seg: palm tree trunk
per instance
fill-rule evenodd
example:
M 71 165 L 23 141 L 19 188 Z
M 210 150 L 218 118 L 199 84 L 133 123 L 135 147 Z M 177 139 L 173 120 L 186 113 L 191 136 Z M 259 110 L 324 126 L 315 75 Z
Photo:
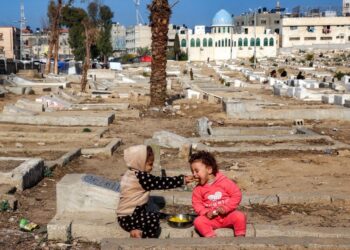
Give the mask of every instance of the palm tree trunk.
M 83 22 L 85 33 L 85 51 L 86 53 L 84 62 L 83 67 L 81 83 L 81 90 L 82 92 L 86 92 L 87 78 L 87 74 L 90 67 L 90 62 L 91 54 L 90 56 L 91 51 L 90 48 L 91 50 L 92 39 L 91 41 L 92 38 L 89 32 L 89 27 L 88 22 Z
M 171 11 L 168 0 L 153 0 L 151 4 L 148 7 L 151 13 L 150 18 L 150 22 L 152 34 L 152 60 L 151 69 L 152 69 L 150 81 L 151 86 L 150 87 L 151 100 L 150 105 L 155 106 L 161 107 L 165 105 L 166 95 L 166 70 L 167 60 L 166 55 L 168 39 L 168 28 Z
M 51 58 L 53 54 L 53 49 L 55 49 L 54 55 L 55 57 L 54 69 L 54 73 L 57 74 L 58 72 L 57 65 L 58 59 L 59 41 L 59 28 L 61 12 L 63 4 L 63 0 L 57 0 L 57 3 L 51 26 L 50 36 L 49 41 L 49 48 L 47 57 L 47 61 L 45 69 L 46 74 L 50 73 L 51 69 Z

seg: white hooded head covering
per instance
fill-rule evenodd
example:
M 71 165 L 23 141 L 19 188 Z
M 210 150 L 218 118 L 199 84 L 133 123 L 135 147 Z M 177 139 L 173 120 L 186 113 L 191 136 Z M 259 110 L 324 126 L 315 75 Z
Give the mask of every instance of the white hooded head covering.
M 147 158 L 147 146 L 145 145 L 137 145 L 128 148 L 124 150 L 124 158 L 125 162 L 128 167 L 142 171 L 145 171 L 145 167 Z

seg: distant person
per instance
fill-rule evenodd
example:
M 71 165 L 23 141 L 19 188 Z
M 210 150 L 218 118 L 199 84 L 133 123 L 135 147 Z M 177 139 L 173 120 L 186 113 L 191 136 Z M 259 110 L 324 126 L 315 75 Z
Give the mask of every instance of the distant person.
M 154 157 L 153 149 L 149 146 L 143 145 L 138 145 L 127 148 L 124 152 L 124 159 L 128 168 L 121 180 L 120 186 L 121 188 L 119 205 L 117 209 L 118 223 L 125 231 L 130 232 L 130 236 L 133 238 L 157 238 L 160 233 L 160 228 L 159 213 L 148 211 L 148 208 L 147 204 L 149 200 L 151 190 L 162 190 L 180 187 L 185 184 L 191 182 L 193 178 L 192 176 L 186 176 L 182 175 L 174 177 L 160 177 L 149 174 L 151 173 L 153 167 Z
M 208 64 L 210 62 L 210 58 L 208 56 L 207 61 Z
M 287 71 L 285 70 L 283 70 L 281 74 L 281 77 L 287 77 Z
M 277 76 L 277 74 L 276 70 L 272 70 L 270 73 L 270 76 L 274 78 L 278 77 Z
M 301 71 L 300 70 L 297 76 L 297 80 L 298 79 L 304 80 L 305 78 L 305 76 L 303 76 Z
M 246 233 L 246 218 L 245 214 L 237 210 L 242 198 L 242 194 L 238 186 L 231 180 L 219 172 L 215 158 L 209 152 L 199 151 L 191 156 L 189 161 L 194 179 L 199 184 L 193 189 L 192 200 L 192 205 L 198 216 L 193 223 L 197 231 L 204 237 L 216 237 L 215 229 L 224 228 L 233 228 L 235 237 L 244 237 Z
M 193 71 L 191 67 L 190 72 L 190 79 L 193 80 L 194 80 Z

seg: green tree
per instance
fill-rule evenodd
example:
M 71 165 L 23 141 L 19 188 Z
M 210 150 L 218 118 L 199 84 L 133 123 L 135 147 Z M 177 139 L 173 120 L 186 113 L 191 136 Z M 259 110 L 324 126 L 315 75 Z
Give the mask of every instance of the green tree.
M 151 55 L 151 49 L 150 51 L 149 47 L 140 47 L 138 48 L 137 49 L 137 54 L 140 56 L 147 56 Z
M 62 10 L 62 18 L 63 16 L 62 23 L 63 25 L 69 28 L 69 37 L 68 41 L 71 48 L 72 48 L 72 52 L 74 56 L 76 61 L 81 61 L 84 59 L 85 55 L 85 48 L 81 45 L 84 44 L 84 43 L 85 38 L 84 33 L 84 27 L 82 23 L 82 22 L 87 16 L 87 14 L 85 10 L 81 8 L 77 8 L 69 5 L 66 5 Z
M 179 59 L 179 57 L 181 53 L 180 42 L 178 34 L 176 32 L 174 43 L 174 52 L 176 61 L 180 60 Z
M 109 56 L 111 55 L 113 51 L 111 39 L 112 19 L 114 15 L 113 13 L 108 6 L 104 5 L 100 7 L 99 12 L 100 32 L 99 37 L 97 41 L 97 48 L 103 58 L 105 64 L 107 63 L 108 57 Z

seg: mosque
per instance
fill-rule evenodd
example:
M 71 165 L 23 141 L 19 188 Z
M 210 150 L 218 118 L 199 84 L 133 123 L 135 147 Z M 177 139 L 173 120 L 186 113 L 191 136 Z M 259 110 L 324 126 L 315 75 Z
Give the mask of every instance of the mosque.
M 269 57 L 276 57 L 279 44 L 279 35 L 263 26 L 244 26 L 237 30 L 235 29 L 233 17 L 226 10 L 222 9 L 216 13 L 213 19 L 210 32 L 206 32 L 205 26 L 196 26 L 193 33 L 192 29 L 185 33 L 179 34 L 181 49 L 188 53 L 188 59 L 191 61 L 224 60 L 230 60 L 238 58 L 250 58 L 255 54 L 256 58 Z

